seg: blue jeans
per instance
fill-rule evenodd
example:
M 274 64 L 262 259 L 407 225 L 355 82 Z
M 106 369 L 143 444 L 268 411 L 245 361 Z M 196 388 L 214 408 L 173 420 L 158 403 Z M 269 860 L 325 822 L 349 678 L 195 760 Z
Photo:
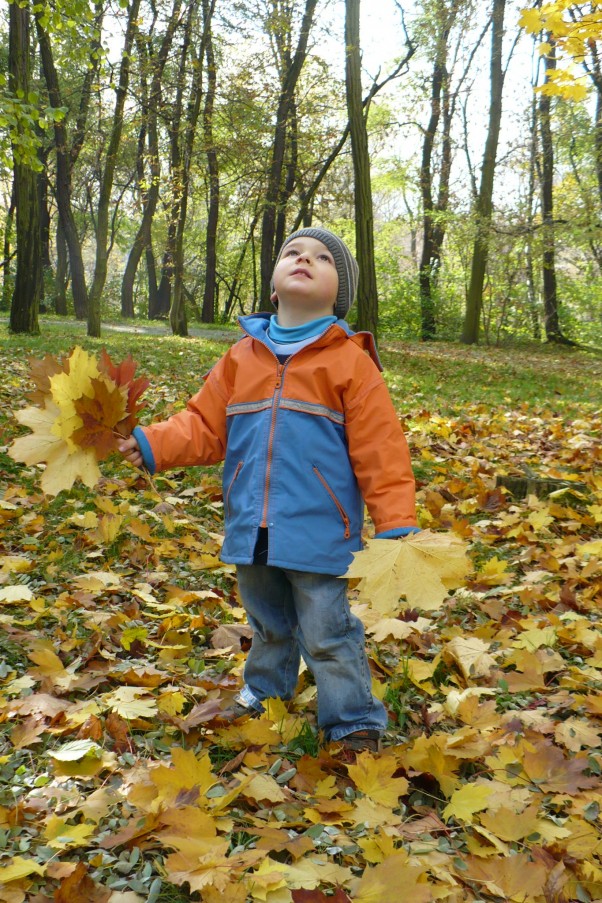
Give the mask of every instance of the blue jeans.
M 351 614 L 347 597 L 347 582 L 337 577 L 258 565 L 237 567 L 240 594 L 254 635 L 244 671 L 244 686 L 238 697 L 247 705 L 262 710 L 261 700 L 277 697 L 286 700 L 293 698 L 297 682 L 301 655 L 313 674 L 316 683 L 318 704 L 318 726 L 323 730 L 327 740 L 338 740 L 352 732 L 363 729 L 384 730 L 387 723 L 386 709 L 371 693 L 371 677 L 364 645 L 364 632 L 362 622 Z

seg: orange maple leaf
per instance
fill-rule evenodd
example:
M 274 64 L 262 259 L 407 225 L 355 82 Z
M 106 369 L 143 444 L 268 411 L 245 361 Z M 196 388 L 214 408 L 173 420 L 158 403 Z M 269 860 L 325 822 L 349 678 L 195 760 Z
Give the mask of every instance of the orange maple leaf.
M 74 401 L 75 411 L 82 421 L 83 426 L 74 431 L 70 438 L 80 449 L 93 448 L 98 460 L 103 460 L 116 450 L 116 426 L 122 421 L 126 406 L 124 390 L 103 377 L 91 380 L 91 386 L 94 393 L 92 397 L 84 395 Z
M 116 427 L 117 431 L 124 436 L 129 436 L 137 422 L 137 414 L 145 407 L 145 403 L 138 404 L 139 398 L 150 385 L 150 381 L 144 377 L 134 378 L 138 366 L 130 354 L 126 359 L 119 364 L 115 364 L 111 359 L 107 351 L 103 347 L 99 360 L 99 369 L 113 380 L 117 386 L 127 389 L 127 396 L 126 407 L 127 415 Z

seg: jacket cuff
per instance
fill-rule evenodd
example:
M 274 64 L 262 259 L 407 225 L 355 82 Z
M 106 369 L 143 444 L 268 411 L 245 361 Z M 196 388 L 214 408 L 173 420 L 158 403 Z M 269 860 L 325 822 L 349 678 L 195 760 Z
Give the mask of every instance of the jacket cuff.
M 143 459 L 144 466 L 152 476 L 156 471 L 156 465 L 151 446 L 142 428 L 136 426 L 132 432 L 132 433 L 138 444 L 139 449 Z
M 421 532 L 420 527 L 400 527 L 379 533 L 375 535 L 375 538 L 380 539 L 394 539 Z

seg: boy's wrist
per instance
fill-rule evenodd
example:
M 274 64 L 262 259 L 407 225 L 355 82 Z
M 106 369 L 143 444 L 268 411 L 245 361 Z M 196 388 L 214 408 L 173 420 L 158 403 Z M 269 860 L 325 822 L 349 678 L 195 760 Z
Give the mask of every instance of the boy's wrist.
M 156 469 L 156 465 L 151 446 L 142 428 L 137 426 L 132 432 L 132 435 L 138 444 L 139 451 L 142 457 L 144 467 L 148 470 L 151 475 L 155 473 Z
M 404 527 L 396 528 L 378 533 L 374 537 L 378 539 L 395 539 L 404 537 L 408 535 L 421 532 L 421 528 L 414 526 Z

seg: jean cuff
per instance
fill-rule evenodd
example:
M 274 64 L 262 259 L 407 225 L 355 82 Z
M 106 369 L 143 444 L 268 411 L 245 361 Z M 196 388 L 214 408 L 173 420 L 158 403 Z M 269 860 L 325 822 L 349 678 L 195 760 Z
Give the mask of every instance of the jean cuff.
M 368 730 L 376 731 L 382 736 L 384 732 L 384 728 L 381 724 L 377 724 L 366 722 L 353 725 L 348 725 L 337 727 L 330 731 L 327 739 L 331 742 L 335 742 L 340 740 L 352 733 L 357 731 Z
M 254 695 L 247 685 L 244 685 L 240 692 L 236 695 L 236 701 L 248 708 L 250 708 L 260 712 L 264 712 L 264 708 L 261 702 Z

